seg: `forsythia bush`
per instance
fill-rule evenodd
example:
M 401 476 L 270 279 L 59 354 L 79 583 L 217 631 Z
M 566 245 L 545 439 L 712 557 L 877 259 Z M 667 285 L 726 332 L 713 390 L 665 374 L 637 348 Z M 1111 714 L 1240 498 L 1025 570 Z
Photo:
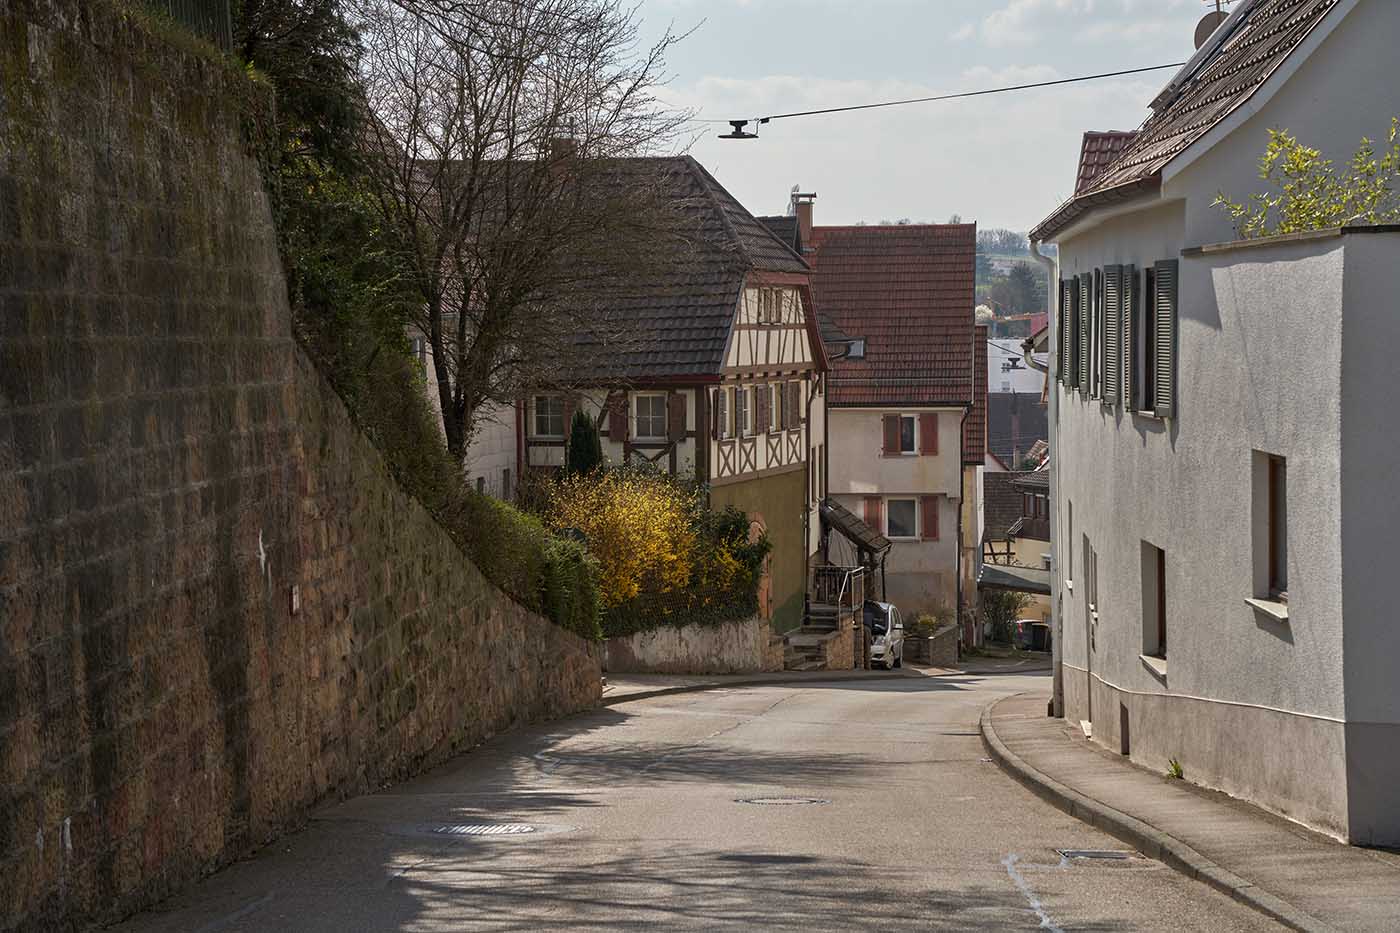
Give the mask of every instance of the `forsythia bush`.
M 765 538 L 750 543 L 747 516 L 733 508 L 717 513 L 706 509 L 702 490 L 653 471 L 622 469 L 568 477 L 553 485 L 546 511 L 548 523 L 559 532 L 577 531 L 584 538 L 590 556 L 599 565 L 599 590 L 606 635 L 621 635 L 657 626 L 726 621 L 750 616 L 757 608 L 757 584 L 770 546 Z
M 566 478 L 557 485 L 552 496 L 551 523 L 557 528 L 575 528 L 585 536 L 588 549 L 601 566 L 600 592 L 605 609 L 638 596 L 642 591 L 667 592 L 685 587 L 690 580 L 696 537 L 691 520 L 694 505 L 685 490 L 661 477 L 627 471 L 610 471 Z

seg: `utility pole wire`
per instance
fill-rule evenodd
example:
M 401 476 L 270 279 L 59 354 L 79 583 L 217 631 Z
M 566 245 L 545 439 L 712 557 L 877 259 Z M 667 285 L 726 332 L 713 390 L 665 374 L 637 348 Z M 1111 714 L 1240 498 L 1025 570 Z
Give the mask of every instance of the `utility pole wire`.
M 1180 67 L 1186 63 L 1178 62 L 1091 75 L 949 94 L 806 111 L 777 114 L 755 118 L 756 123 L 766 123 L 773 120 L 829 114 L 973 97 L 1039 88 L 1049 87 L 1133 75 Z M 731 123 L 735 121 L 714 119 L 702 119 L 693 122 L 714 123 Z

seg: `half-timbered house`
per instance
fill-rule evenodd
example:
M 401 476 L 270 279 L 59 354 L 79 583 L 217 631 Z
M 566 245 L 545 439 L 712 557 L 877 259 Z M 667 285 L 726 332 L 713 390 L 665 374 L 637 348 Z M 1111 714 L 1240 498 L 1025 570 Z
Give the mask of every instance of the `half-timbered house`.
M 712 508 L 738 507 L 766 532 L 773 546 L 762 602 L 777 632 L 801 624 L 809 560 L 817 545 L 817 504 L 825 493 L 822 383 L 826 362 L 812 304 L 808 265 L 748 212 L 692 157 L 621 160 L 618 171 L 648 174 L 687 215 L 685 230 L 646 271 L 608 283 L 591 300 L 617 340 L 588 347 L 586 369 L 561 376 L 559 390 L 534 392 L 518 403 L 516 434 L 519 472 L 562 468 L 571 421 L 580 408 L 597 421 L 605 458 L 615 464 L 649 464 L 674 475 L 691 476 L 708 487 Z

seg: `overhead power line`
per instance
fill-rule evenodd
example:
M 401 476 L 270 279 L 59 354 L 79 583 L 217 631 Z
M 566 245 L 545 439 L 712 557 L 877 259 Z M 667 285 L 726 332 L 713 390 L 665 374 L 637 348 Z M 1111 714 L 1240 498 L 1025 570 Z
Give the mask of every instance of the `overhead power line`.
M 1047 81 L 997 87 L 972 91 L 838 107 L 774 114 L 743 121 L 711 119 L 699 120 L 695 122 L 736 124 L 736 129 L 750 122 L 762 124 L 775 120 L 831 114 L 968 98 L 1033 89 L 1060 86 L 1097 80 L 1128 76 L 1181 67 L 1184 63 L 1179 62 Z

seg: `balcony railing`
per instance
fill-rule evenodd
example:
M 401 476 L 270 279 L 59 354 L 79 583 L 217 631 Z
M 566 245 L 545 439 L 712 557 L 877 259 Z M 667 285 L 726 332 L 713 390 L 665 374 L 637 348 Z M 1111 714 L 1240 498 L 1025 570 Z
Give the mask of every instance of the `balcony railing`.
M 170 18 L 192 32 L 216 45 L 225 52 L 231 51 L 233 46 L 232 10 L 230 0 L 144 0 L 147 7 Z

